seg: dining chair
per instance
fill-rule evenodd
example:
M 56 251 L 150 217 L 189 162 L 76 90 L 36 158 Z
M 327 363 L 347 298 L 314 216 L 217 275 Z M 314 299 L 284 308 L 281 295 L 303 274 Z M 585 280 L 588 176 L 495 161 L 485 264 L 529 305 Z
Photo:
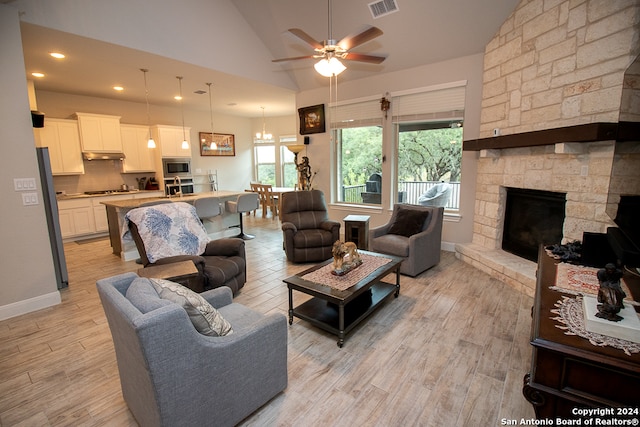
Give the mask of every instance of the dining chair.
M 252 184 L 252 190 L 258 193 L 259 197 L 259 201 L 262 211 L 262 216 L 264 219 L 267 215 L 267 211 L 270 210 L 274 218 L 278 216 L 278 197 L 274 194 L 272 185 L 268 184 Z

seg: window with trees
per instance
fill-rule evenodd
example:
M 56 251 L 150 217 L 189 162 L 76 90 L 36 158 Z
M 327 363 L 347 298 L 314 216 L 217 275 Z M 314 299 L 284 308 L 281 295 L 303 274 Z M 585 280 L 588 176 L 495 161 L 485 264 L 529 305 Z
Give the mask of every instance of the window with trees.
M 382 119 L 379 108 L 379 102 L 377 98 L 358 101 L 337 106 L 332 113 L 332 126 L 336 149 L 337 195 L 337 201 L 348 203 L 365 203 L 380 204 L 382 189 L 381 182 L 377 178 L 382 176 L 383 136 Z M 374 177 L 375 183 L 371 181 L 370 177 Z
M 275 140 L 262 140 L 258 139 L 254 140 L 254 172 L 256 181 L 265 184 L 270 184 L 274 186 L 294 187 L 297 181 L 297 173 L 294 161 L 294 154 L 286 148 L 289 145 L 298 143 L 296 135 L 284 135 Z
M 384 191 L 391 191 L 391 200 L 414 204 L 424 204 L 431 203 L 427 196 L 437 188 L 446 187 L 448 192 L 445 209 L 458 210 L 461 174 L 465 81 L 448 84 L 404 93 L 394 94 L 391 98 L 391 121 L 385 120 L 387 112 L 381 112 L 379 98 L 340 103 L 332 108 L 331 130 L 333 128 L 336 179 L 335 200 L 339 202 L 374 205 L 380 205 Z M 384 162 L 384 153 L 394 153 L 392 162 Z

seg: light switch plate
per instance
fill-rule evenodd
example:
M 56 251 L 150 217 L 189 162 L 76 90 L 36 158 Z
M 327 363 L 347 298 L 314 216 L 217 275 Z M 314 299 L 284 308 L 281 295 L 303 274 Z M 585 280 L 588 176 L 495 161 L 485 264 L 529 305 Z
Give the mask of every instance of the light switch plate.
M 38 194 L 36 193 L 22 193 L 23 205 L 27 206 L 30 205 L 38 205 Z
M 14 187 L 15 191 L 32 191 L 36 190 L 36 183 L 35 178 L 14 178 Z

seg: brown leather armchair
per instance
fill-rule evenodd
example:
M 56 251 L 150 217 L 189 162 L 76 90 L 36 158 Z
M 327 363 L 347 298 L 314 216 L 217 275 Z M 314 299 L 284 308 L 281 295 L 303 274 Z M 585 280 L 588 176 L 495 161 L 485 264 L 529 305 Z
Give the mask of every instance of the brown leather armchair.
M 206 235 L 206 231 L 196 213 L 194 206 L 181 202 L 168 204 L 137 208 L 130 211 L 126 216 L 130 232 L 140 255 L 141 261 L 144 267 L 173 263 L 188 260 L 192 260 L 198 270 L 198 278 L 189 282 L 189 287 L 196 292 L 201 292 L 222 286 L 230 287 L 234 295 L 243 287 L 246 281 L 246 267 L 245 242 L 238 238 L 224 238 L 210 241 Z M 198 232 L 201 226 L 203 235 L 199 235 L 206 240 L 200 246 L 201 250 L 190 251 L 186 254 L 181 254 L 182 248 L 178 245 L 172 245 L 171 239 L 163 237 L 169 234 L 163 227 L 167 227 L 169 219 L 180 217 L 182 223 L 187 223 Z M 163 218 L 154 225 L 159 237 L 149 236 L 145 238 L 145 233 L 140 233 L 139 224 L 154 220 L 159 217 Z M 171 255 L 159 257 L 155 254 L 150 256 L 148 249 L 156 252 L 165 250 L 157 245 L 163 245 L 172 246 Z
M 289 261 L 298 263 L 323 261 L 332 257 L 332 247 L 334 242 L 340 238 L 340 223 L 329 219 L 323 192 L 319 190 L 311 190 L 307 191 L 300 191 L 286 192 L 281 195 L 280 213 L 281 217 L 285 253 Z

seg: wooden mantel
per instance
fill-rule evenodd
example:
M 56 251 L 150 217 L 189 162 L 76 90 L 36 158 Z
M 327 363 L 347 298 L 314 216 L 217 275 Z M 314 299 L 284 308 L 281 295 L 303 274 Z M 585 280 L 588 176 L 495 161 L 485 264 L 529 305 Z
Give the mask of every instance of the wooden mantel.
M 538 146 L 572 142 L 583 143 L 615 140 L 619 141 L 640 140 L 640 123 L 634 122 L 621 122 L 617 123 L 595 123 L 578 125 L 500 136 L 463 141 L 463 151 L 478 151 L 488 149 L 499 149 Z

